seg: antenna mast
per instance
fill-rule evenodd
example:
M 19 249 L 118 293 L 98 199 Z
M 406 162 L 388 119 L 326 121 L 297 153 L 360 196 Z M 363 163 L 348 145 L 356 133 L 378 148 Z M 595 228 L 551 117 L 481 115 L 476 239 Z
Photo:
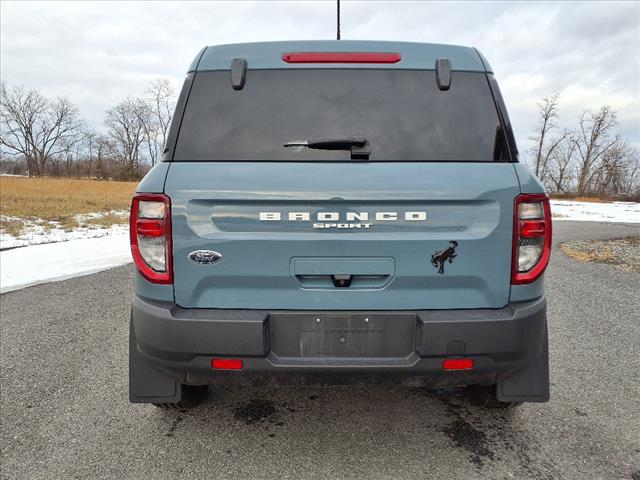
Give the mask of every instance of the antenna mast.
M 340 24 L 340 0 L 337 0 L 337 38 L 335 39 L 339 40 L 341 39 Z

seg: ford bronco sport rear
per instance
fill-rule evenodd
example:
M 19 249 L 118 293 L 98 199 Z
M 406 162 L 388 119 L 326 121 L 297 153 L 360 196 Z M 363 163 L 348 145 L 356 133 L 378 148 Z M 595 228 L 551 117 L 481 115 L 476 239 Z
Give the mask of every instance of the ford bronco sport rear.
M 244 44 L 207 47 L 195 58 L 183 85 L 162 162 L 143 179 L 133 200 L 130 241 L 137 270 L 130 331 L 130 401 L 183 406 L 203 395 L 208 384 L 396 382 L 409 385 L 470 386 L 483 392 L 485 402 L 503 406 L 524 401 L 543 402 L 549 399 L 547 328 L 542 276 L 549 259 L 551 228 L 548 200 L 539 182 L 519 162 L 509 119 L 489 64 L 476 49 L 455 46 L 383 42 L 318 41 Z

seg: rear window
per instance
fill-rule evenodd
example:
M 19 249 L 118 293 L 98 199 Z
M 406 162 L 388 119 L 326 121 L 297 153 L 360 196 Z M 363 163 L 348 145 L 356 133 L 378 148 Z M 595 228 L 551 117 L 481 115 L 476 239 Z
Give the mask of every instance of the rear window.
M 350 160 L 350 152 L 283 147 L 286 142 L 327 138 L 365 137 L 371 145 L 370 161 L 500 161 L 508 158 L 504 136 L 486 77 L 483 73 L 452 72 L 451 88 L 447 91 L 438 90 L 434 71 L 367 69 L 289 69 L 285 70 L 249 70 L 243 90 L 232 89 L 229 71 L 198 72 L 195 76 L 179 133 L 174 157 L 176 161 L 309 161 Z

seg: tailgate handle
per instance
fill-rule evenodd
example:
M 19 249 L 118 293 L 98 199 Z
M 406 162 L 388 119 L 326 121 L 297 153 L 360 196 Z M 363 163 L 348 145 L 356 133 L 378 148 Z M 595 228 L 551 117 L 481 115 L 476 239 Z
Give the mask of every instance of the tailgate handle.
M 302 288 L 314 289 L 353 288 L 351 289 L 372 288 L 381 288 L 387 285 L 393 277 L 389 275 L 358 275 L 342 274 L 320 275 L 307 275 L 299 274 L 294 276 L 296 280 Z
M 383 288 L 392 280 L 395 274 L 395 259 L 388 257 L 296 257 L 291 259 L 290 268 L 291 274 L 302 288 L 349 288 L 355 289 L 362 288 Z

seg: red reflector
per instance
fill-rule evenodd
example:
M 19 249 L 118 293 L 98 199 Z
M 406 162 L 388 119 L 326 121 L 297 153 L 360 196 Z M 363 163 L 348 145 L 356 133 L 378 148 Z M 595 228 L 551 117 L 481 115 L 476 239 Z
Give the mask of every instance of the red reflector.
M 136 230 L 137 234 L 142 236 L 146 236 L 157 237 L 162 236 L 164 232 L 163 222 L 160 220 L 152 220 L 144 219 L 137 221 Z
M 294 53 L 283 53 L 282 60 L 287 63 L 383 63 L 387 64 L 396 63 L 401 60 L 401 55 L 397 53 L 361 52 L 298 52 Z
M 473 369 L 474 363 L 473 359 L 445 359 L 442 364 L 443 370 L 469 370 Z
M 543 236 L 545 232 L 545 220 L 526 220 L 520 222 L 520 236 L 528 238 L 537 237 Z
M 236 359 L 220 358 L 218 359 L 212 359 L 211 363 L 212 369 L 229 370 L 239 370 L 243 368 L 243 359 Z

